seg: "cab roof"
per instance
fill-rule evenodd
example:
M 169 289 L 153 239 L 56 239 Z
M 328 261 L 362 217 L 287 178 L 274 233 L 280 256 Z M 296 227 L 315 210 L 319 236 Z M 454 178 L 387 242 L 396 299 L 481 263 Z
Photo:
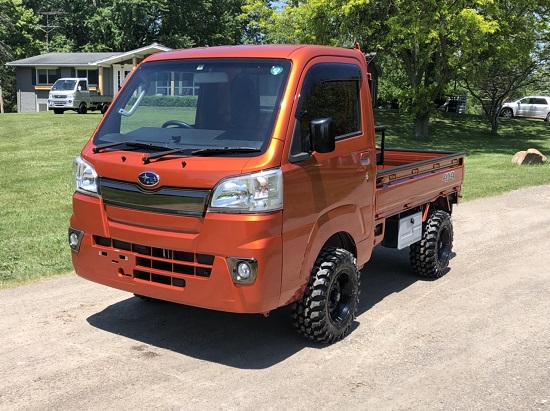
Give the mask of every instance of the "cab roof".
M 307 60 L 316 56 L 336 56 L 357 58 L 364 55 L 357 49 L 349 49 L 325 46 L 311 45 L 239 45 L 235 46 L 225 46 L 205 47 L 177 50 L 158 53 L 147 58 L 147 61 L 159 61 L 174 60 L 192 58 L 280 58 L 294 60 L 303 58 Z

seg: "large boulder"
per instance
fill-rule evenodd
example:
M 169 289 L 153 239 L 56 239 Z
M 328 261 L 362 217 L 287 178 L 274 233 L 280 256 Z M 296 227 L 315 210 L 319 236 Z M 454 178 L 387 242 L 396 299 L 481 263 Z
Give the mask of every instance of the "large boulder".
M 542 164 L 548 161 L 547 157 L 543 155 L 540 151 L 531 148 L 525 151 L 520 151 L 515 154 L 512 159 L 512 162 L 517 164 L 524 165 Z

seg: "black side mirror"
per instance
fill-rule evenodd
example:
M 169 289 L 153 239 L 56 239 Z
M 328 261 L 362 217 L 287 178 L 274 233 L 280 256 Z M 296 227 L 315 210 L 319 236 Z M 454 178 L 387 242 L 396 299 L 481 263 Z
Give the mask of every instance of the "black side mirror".
M 335 132 L 333 118 L 323 118 L 321 119 L 315 119 L 310 122 L 310 134 L 312 149 L 320 153 L 329 153 L 335 150 L 335 141 L 336 137 Z

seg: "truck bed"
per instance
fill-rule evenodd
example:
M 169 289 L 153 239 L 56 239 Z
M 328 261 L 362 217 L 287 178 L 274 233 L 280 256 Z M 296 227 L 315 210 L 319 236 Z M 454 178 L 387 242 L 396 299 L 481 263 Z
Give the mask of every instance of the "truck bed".
M 464 177 L 464 159 L 465 153 L 459 152 L 425 151 L 394 149 L 384 149 L 383 164 L 377 164 L 376 189 L 376 218 L 386 218 L 416 206 L 430 202 L 442 195 L 446 195 L 455 192 L 459 195 Z

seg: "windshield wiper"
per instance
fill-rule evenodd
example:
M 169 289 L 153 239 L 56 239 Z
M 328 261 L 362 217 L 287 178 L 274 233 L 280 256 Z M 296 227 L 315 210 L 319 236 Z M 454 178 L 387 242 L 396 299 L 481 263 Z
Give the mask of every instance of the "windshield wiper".
M 92 149 L 92 153 L 98 153 L 105 149 L 111 148 L 122 145 L 126 145 L 132 147 L 137 147 L 155 149 L 159 149 L 164 150 L 167 146 L 161 146 L 150 143 L 135 141 L 124 141 L 122 142 L 115 142 L 98 145 Z
M 189 152 L 188 151 L 191 149 L 187 148 L 175 148 L 177 149 L 173 149 L 164 151 L 154 154 L 146 156 L 143 157 L 142 160 L 144 164 L 148 164 L 153 159 L 161 158 L 161 157 L 172 154 Z
M 244 153 L 261 152 L 261 149 L 250 147 L 220 147 L 216 148 L 207 148 L 196 150 L 191 152 L 192 155 L 204 156 L 220 154 L 233 153 Z

